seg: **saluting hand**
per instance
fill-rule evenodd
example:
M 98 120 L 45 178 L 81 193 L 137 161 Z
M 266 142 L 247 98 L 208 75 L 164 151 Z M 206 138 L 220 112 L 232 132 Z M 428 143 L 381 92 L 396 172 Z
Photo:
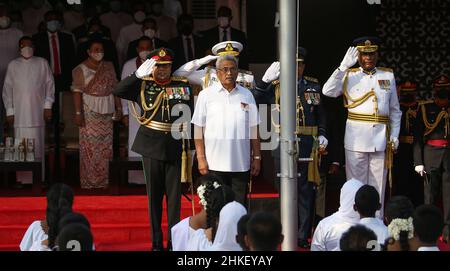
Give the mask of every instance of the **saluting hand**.
M 156 64 L 156 60 L 154 59 L 147 59 L 137 70 L 135 73 L 136 77 L 137 77 L 140 79 L 141 79 L 151 74 Z
M 358 51 L 356 47 L 349 47 L 339 67 L 339 70 L 344 71 L 348 70 L 350 68 L 354 65 L 355 65 L 358 59 L 359 52 Z
M 276 61 L 277 62 L 273 62 L 266 71 L 262 78 L 262 81 L 266 83 L 268 83 L 278 79 L 280 75 L 280 62 Z

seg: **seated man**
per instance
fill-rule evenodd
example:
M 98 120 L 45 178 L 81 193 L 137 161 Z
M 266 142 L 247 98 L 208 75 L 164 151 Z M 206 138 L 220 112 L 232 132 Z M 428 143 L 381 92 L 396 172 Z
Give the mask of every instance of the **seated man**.
M 379 250 L 374 247 L 372 241 L 376 241 L 377 237 L 374 232 L 370 229 L 363 225 L 356 225 L 349 228 L 342 236 L 340 240 L 340 251 L 368 251 Z
M 414 234 L 414 238 L 418 245 L 417 251 L 439 251 L 439 248 L 437 246 L 437 242 L 441 234 L 444 225 L 443 220 L 443 216 L 439 208 L 433 205 L 422 205 L 417 208 L 414 213 L 413 218 Z
M 247 223 L 247 234 L 245 237 L 246 244 L 250 251 L 277 251 L 279 246 L 283 241 L 284 237 L 282 233 L 282 226 L 279 220 L 275 216 L 270 213 L 264 212 L 258 212 L 251 216 Z
M 383 244 L 388 237 L 388 229 L 386 225 L 384 225 L 383 221 L 375 217 L 376 211 L 378 211 L 381 207 L 380 199 L 378 191 L 373 186 L 365 185 L 360 188 L 356 194 L 355 199 L 355 203 L 354 208 L 359 214 L 361 219 L 359 223 L 374 231 L 376 235 L 379 244 Z
M 343 233 L 351 227 L 359 222 L 359 215 L 353 208 L 355 195 L 359 188 L 364 185 L 359 181 L 354 179 L 350 179 L 342 186 L 340 194 L 340 206 L 338 211 L 320 221 L 314 233 L 311 245 L 311 251 L 339 251 L 339 241 Z

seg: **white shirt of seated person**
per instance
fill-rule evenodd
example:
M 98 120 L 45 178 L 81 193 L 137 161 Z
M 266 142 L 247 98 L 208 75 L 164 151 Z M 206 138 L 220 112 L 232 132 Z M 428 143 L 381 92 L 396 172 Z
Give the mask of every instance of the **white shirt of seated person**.
M 339 242 L 342 234 L 352 226 L 358 223 L 360 219 L 360 215 L 353 209 L 355 196 L 358 190 L 363 184 L 359 181 L 354 179 L 350 179 L 342 186 L 340 194 L 340 206 L 337 212 L 321 220 L 318 225 L 313 235 L 311 246 L 311 251 L 340 251 Z

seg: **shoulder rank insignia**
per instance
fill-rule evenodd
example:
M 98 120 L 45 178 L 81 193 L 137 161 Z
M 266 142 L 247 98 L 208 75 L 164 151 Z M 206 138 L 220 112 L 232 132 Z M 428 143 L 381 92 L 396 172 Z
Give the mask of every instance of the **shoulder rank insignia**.
M 305 80 L 310 81 L 315 83 L 319 83 L 318 79 L 313 77 L 305 76 L 304 77 Z
M 279 80 L 275 80 L 271 82 L 272 85 L 276 85 L 280 83 L 280 81 Z
M 384 67 L 377 67 L 378 70 L 384 71 L 388 72 L 393 73 L 393 69 Z
M 178 76 L 172 76 L 171 79 L 173 81 L 183 82 L 188 83 L 188 79 L 186 77 Z

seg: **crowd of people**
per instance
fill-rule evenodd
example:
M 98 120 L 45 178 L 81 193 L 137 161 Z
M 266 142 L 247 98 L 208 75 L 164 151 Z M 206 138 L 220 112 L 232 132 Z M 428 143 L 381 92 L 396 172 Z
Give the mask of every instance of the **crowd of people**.
M 217 11 L 217 26 L 198 33 L 194 30 L 193 17 L 188 14 L 164 11 L 163 1 L 124 1 L 114 0 L 106 7 L 93 1 L 84 5 L 67 5 L 62 1 L 54 1 L 52 8 L 44 1 L 32 1 L 31 7 L 23 10 L 23 31 L 15 28 L 12 22 L 14 12 L 3 3 L 0 7 L 0 39 L 3 92 L 2 96 L 8 125 L 14 128 L 14 137 L 36 138 L 37 158 L 43 158 L 45 122 L 53 124 L 56 146 L 59 138 L 61 92 L 72 90 L 74 106 L 74 122 L 79 128 L 80 162 L 80 184 L 83 189 L 108 187 L 108 165 L 112 155 L 112 121 L 122 121 L 129 130 L 129 157 L 142 157 L 143 172 L 130 172 L 131 178 L 146 184 L 152 235 L 153 250 L 276 250 L 283 239 L 280 222 L 268 213 L 247 214 L 247 196 L 251 182 L 261 171 L 261 151 L 258 104 L 272 105 L 272 134 L 277 136 L 284 127 L 277 118 L 281 105 L 280 62 L 273 62 L 260 80 L 248 71 L 247 44 L 244 33 L 231 27 L 232 9 L 221 6 Z M 298 246 L 315 250 L 366 250 L 368 239 L 372 249 L 382 247 L 388 250 L 417 250 L 436 249 L 436 242 L 445 223 L 449 224 L 450 215 L 449 132 L 449 115 L 448 104 L 450 84 L 447 75 L 440 75 L 432 83 L 434 101 L 417 101 L 414 84 L 408 81 L 397 86 L 393 70 L 377 66 L 381 41 L 377 38 L 368 36 L 355 39 L 338 67 L 322 87 L 317 79 L 304 74 L 307 61 L 307 50 L 301 47 L 297 48 L 296 129 L 298 170 Z M 321 183 L 324 164 L 329 175 L 344 171 L 347 180 L 341 190 L 339 211 L 319 222 L 315 230 L 313 223 L 315 194 Z M 416 195 L 410 185 L 400 185 L 419 176 L 426 178 L 423 194 L 426 205 L 404 215 L 393 215 L 385 201 L 387 186 L 393 195 Z M 204 211 L 180 222 L 181 182 L 193 183 L 191 173 L 193 159 L 205 181 L 197 190 Z M 47 248 L 53 250 L 60 228 L 49 212 L 46 223 L 34 223 L 30 229 L 42 230 L 36 236 L 48 235 Z M 334 98 L 342 96 L 347 114 L 345 125 L 328 113 L 324 96 Z M 163 234 L 161 226 L 164 196 L 166 196 L 168 217 L 167 248 L 163 247 Z M 273 148 L 275 171 L 280 172 L 280 147 Z M 433 206 L 439 203 L 441 190 L 444 216 Z M 17 181 L 25 184 L 28 177 L 18 175 Z M 189 136 L 189 126 L 193 126 L 193 142 Z M 421 204 L 420 200 L 414 199 L 416 206 Z

